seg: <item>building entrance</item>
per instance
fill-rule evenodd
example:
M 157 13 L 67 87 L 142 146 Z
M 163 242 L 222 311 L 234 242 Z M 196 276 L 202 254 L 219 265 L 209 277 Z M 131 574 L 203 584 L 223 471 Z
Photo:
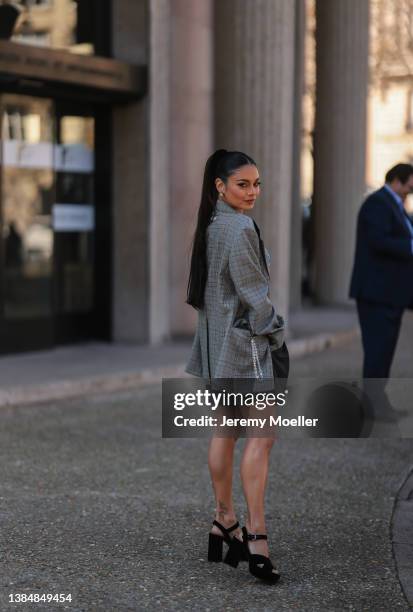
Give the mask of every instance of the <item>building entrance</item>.
M 105 267 L 108 250 L 108 240 L 109 190 L 105 188 L 105 174 L 102 170 L 102 153 L 96 155 L 96 125 L 102 121 L 101 114 L 85 104 L 14 94 L 0 95 L 1 127 L 0 216 L 0 353 L 36 349 L 93 338 L 107 338 L 109 334 L 106 297 L 111 294 L 107 286 L 111 277 L 107 268 L 103 275 L 99 265 L 99 248 L 106 254 L 100 262 Z M 101 198 L 97 212 L 96 193 Z M 101 236 L 96 230 L 102 228 Z

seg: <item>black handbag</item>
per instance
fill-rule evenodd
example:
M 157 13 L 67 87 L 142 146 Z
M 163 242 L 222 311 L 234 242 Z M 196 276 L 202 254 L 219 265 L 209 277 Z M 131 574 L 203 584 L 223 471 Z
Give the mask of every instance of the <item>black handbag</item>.
M 272 361 L 274 374 L 274 379 L 281 379 L 287 383 L 289 374 L 290 367 L 290 363 L 289 352 L 285 341 L 282 346 L 278 349 L 272 351 L 271 354 Z

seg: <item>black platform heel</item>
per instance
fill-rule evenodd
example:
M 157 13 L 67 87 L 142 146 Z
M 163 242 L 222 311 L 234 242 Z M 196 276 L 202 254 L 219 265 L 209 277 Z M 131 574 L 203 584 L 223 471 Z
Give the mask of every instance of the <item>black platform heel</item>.
M 238 522 L 229 528 L 226 528 L 214 519 L 213 525 L 217 526 L 221 531 L 223 535 L 211 533 L 209 535 L 208 552 L 208 561 L 215 562 L 219 562 L 223 560 L 223 546 L 224 540 L 228 545 L 228 550 L 224 560 L 224 562 L 234 567 L 238 566 L 238 562 L 242 557 L 246 560 L 243 544 L 235 535 L 232 539 L 229 534 L 240 526 Z
M 257 554 L 252 554 L 249 550 L 248 541 L 262 540 L 266 540 L 269 538 L 264 534 L 249 534 L 244 526 L 242 529 L 244 549 L 249 561 L 249 570 L 251 574 L 260 579 L 273 584 L 277 582 L 280 578 L 280 574 L 274 566 L 269 558 L 263 555 Z

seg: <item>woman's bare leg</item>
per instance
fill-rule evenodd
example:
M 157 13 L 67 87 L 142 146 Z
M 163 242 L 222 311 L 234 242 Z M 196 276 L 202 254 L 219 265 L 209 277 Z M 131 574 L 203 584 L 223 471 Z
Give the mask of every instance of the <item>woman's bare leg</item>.
M 244 493 L 246 499 L 248 511 L 248 517 L 246 522 L 246 526 L 249 533 L 258 534 L 266 534 L 264 506 L 265 494 L 268 475 L 268 470 L 270 453 L 274 442 L 274 438 L 248 438 L 245 445 L 241 463 L 241 476 Z M 248 542 L 251 553 L 269 555 L 267 541 L 261 540 Z
M 236 438 L 227 437 L 212 437 L 209 445 L 208 462 L 212 483 L 216 501 L 216 510 L 215 519 L 226 527 L 232 526 L 237 520 L 233 505 L 232 490 L 233 461 Z M 222 534 L 222 532 L 214 525 L 211 530 L 212 533 Z M 236 534 L 240 536 L 240 529 L 231 532 L 231 536 Z

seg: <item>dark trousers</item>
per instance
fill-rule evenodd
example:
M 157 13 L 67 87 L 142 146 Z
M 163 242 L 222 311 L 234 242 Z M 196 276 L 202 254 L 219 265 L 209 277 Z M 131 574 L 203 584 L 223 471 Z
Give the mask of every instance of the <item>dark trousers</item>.
M 363 373 L 363 378 L 377 378 L 386 379 L 388 378 L 399 334 L 403 311 L 403 307 L 366 301 L 358 299 L 357 304 L 358 315 L 360 324 L 364 354 Z

